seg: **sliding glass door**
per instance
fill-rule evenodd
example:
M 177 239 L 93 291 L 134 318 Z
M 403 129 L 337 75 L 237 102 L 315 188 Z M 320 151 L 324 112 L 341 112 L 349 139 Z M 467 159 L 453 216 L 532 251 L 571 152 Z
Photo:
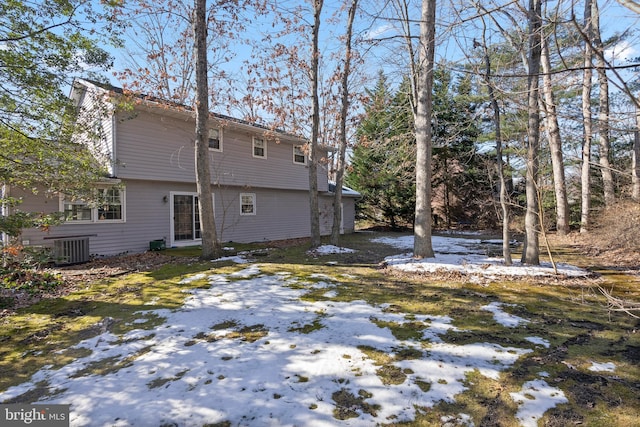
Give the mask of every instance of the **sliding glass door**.
M 177 242 L 184 241 L 191 241 L 201 239 L 201 235 L 198 202 L 198 197 L 193 194 L 173 194 L 173 240 Z

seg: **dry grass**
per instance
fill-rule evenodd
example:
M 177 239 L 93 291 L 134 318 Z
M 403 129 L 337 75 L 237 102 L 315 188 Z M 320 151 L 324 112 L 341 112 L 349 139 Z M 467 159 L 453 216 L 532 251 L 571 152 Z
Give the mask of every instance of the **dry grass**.
M 562 238 L 554 235 L 553 240 L 554 245 L 569 245 L 582 252 L 600 264 L 608 267 L 627 268 L 638 271 L 640 267 L 640 216 L 640 204 L 630 201 L 620 201 L 613 206 L 603 209 L 595 215 L 591 229 L 588 233 L 574 233 Z

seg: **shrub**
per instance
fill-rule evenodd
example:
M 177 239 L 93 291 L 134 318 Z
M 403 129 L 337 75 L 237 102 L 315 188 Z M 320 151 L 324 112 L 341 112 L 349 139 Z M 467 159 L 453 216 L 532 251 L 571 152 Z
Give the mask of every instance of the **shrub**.
M 42 267 L 51 261 L 51 254 L 47 248 L 27 247 L 20 245 L 13 245 L 2 248 L 2 256 L 3 262 L 0 268 L 0 287 L 15 291 L 25 291 L 31 294 L 35 294 L 50 291 L 60 286 L 63 282 L 59 276 L 42 270 Z

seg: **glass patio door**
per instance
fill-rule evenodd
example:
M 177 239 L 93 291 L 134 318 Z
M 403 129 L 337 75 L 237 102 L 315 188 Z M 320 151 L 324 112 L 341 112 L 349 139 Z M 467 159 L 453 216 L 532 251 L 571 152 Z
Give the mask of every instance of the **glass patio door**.
M 173 195 L 173 221 L 174 241 L 183 241 L 201 239 L 200 223 L 199 216 L 198 197 L 194 195 L 176 195 Z

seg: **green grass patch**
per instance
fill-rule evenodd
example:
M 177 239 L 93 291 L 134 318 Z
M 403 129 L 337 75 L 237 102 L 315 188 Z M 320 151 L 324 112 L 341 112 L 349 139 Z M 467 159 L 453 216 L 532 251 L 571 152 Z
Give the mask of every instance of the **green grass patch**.
M 296 332 L 304 334 L 309 334 L 315 331 L 322 329 L 324 326 L 319 318 L 316 318 L 312 323 L 298 326 L 297 323 L 294 323 L 295 326 L 288 328 L 288 332 Z
M 341 420 L 346 420 L 352 418 L 357 418 L 359 415 L 358 410 L 371 415 L 375 417 L 380 409 L 380 405 L 376 404 L 369 404 L 364 400 L 371 398 L 372 394 L 362 389 L 358 391 L 358 396 L 354 395 L 351 391 L 343 388 L 333 393 L 332 398 L 335 403 L 334 418 Z
M 82 340 L 98 335 L 107 330 L 117 335 L 122 335 L 134 329 L 151 329 L 163 323 L 163 319 L 155 314 L 145 312 L 158 309 L 175 309 L 181 306 L 188 294 L 182 291 L 201 286 L 209 286 L 204 283 L 179 283 L 183 278 L 195 273 L 206 271 L 212 267 L 209 263 L 166 264 L 155 271 L 129 274 L 112 279 L 93 282 L 86 287 L 64 297 L 44 299 L 30 306 L 17 310 L 15 314 L 0 320 L 0 344 L 0 390 L 27 381 L 32 374 L 46 365 L 51 365 L 54 369 L 65 365 L 78 358 L 78 352 L 67 350 Z M 145 323 L 133 323 L 139 319 L 146 319 Z

